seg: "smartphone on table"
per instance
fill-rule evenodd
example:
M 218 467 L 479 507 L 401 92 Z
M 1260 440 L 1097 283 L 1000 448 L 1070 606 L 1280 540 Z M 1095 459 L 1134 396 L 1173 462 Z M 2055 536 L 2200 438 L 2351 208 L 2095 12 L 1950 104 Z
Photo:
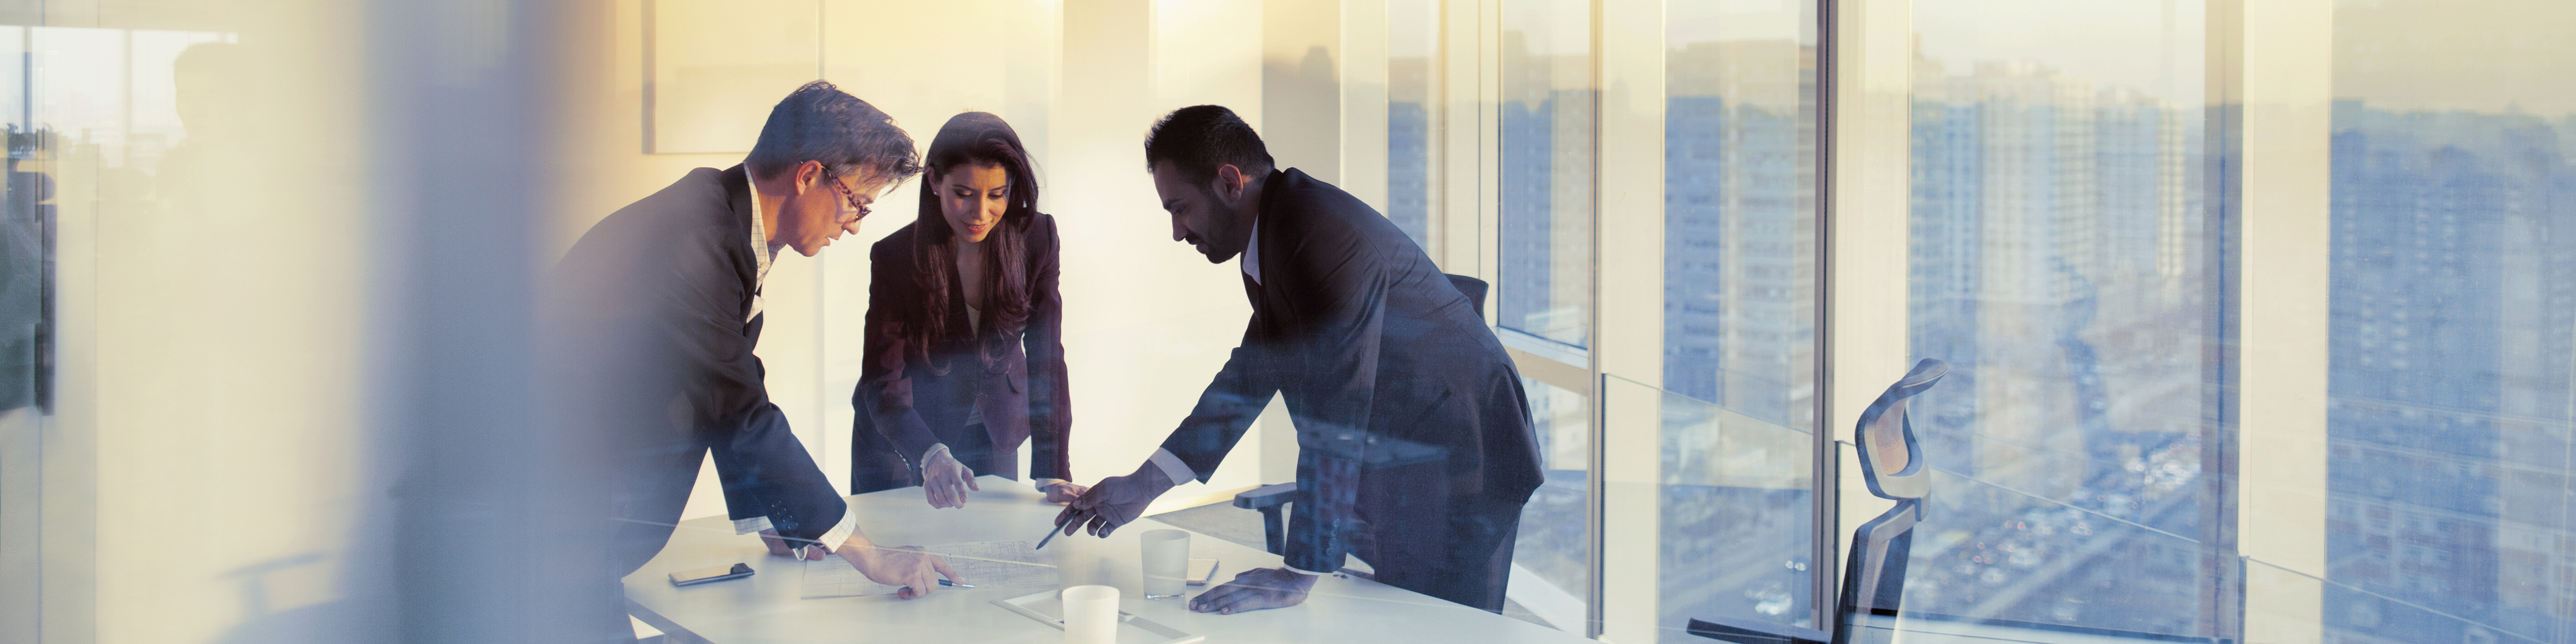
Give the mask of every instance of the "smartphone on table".
M 714 566 L 670 573 L 671 582 L 676 586 L 685 586 L 750 576 L 754 574 L 754 570 L 745 563 L 736 563 L 729 566 Z

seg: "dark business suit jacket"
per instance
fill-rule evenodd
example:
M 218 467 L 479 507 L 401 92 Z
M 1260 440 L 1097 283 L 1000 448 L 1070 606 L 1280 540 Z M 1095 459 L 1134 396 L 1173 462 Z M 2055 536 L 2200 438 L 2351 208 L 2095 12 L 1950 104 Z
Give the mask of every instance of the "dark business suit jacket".
M 1030 476 L 1071 480 L 1066 446 L 1071 419 L 1068 395 L 1069 375 L 1063 358 L 1059 241 L 1053 217 L 1038 212 L 1030 217 L 1004 221 L 1024 241 L 1029 317 L 1020 335 L 1005 338 L 993 323 L 989 305 L 982 334 L 971 331 L 963 297 L 951 297 L 944 328 L 928 351 L 930 364 L 922 364 L 914 350 L 912 330 L 928 323 L 913 252 L 917 225 L 908 225 L 873 245 L 869 307 L 867 311 L 861 380 L 854 391 L 853 494 L 921 484 L 917 460 L 935 444 L 946 443 L 961 462 L 979 473 L 1018 478 L 1017 446 L 1034 437 Z M 987 343 L 1005 347 L 998 361 L 988 366 L 977 353 Z M 964 293 L 954 270 L 943 271 L 951 294 Z M 981 410 L 981 430 L 967 425 L 970 410 Z
M 818 538 L 841 520 L 846 507 L 765 393 L 761 360 L 753 353 L 763 322 L 750 311 L 759 286 L 751 235 L 752 198 L 742 165 L 721 171 L 700 167 L 668 187 L 611 214 L 576 241 L 556 270 L 555 297 L 565 300 L 555 328 L 570 330 L 568 372 L 581 421 L 601 444 L 602 465 L 617 476 L 610 503 L 617 575 L 629 573 L 660 550 L 681 514 L 702 463 L 712 451 L 731 515 L 737 519 L 767 516 L 782 536 L 799 539 Z
M 1365 556 L 1372 541 L 1400 554 L 1369 559 L 1384 581 L 1391 568 L 1423 565 L 1458 524 L 1489 519 L 1516 523 L 1518 508 L 1543 481 L 1532 420 L 1517 371 L 1472 304 L 1404 233 L 1366 204 L 1335 187 L 1290 168 L 1267 178 L 1256 228 L 1260 281 L 1243 280 L 1254 311 L 1243 340 L 1179 428 L 1162 445 L 1206 480 L 1275 392 L 1283 395 L 1298 435 L 1297 495 L 1288 530 L 1287 564 L 1306 571 L 1336 571 L 1356 544 Z M 1499 610 L 1501 579 L 1460 581 L 1486 584 Z M 1497 545 L 1507 566 L 1510 524 Z M 1387 542 L 1411 539 L 1409 550 Z M 1457 600 L 1482 607 L 1482 598 Z

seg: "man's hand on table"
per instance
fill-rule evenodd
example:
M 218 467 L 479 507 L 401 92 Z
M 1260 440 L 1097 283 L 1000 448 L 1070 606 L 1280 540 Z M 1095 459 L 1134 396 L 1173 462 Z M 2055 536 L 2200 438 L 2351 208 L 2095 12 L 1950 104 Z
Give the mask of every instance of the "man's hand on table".
M 1068 505 L 1088 491 L 1088 487 L 1066 481 L 1061 481 L 1040 486 L 1040 490 L 1046 494 L 1045 501 L 1052 504 L 1063 505 Z
M 1138 519 L 1150 503 L 1161 494 L 1174 486 L 1168 475 L 1149 461 L 1134 473 L 1105 479 L 1073 499 L 1059 515 L 1057 524 L 1064 534 L 1070 536 L 1078 529 L 1085 529 L 1094 536 L 1106 537 L 1117 528 Z
M 1230 581 L 1191 599 L 1187 607 L 1194 612 L 1212 612 L 1229 615 L 1239 612 L 1292 606 L 1303 603 L 1317 577 L 1282 568 L 1256 568 L 1238 574 Z
M 965 504 L 970 490 L 980 490 L 972 470 L 955 459 L 943 443 L 935 447 L 926 455 L 922 465 L 923 485 L 929 504 L 935 508 L 962 508 Z
M 761 539 L 773 555 L 793 557 L 802 560 L 822 560 L 826 554 L 838 554 L 848 563 L 870 580 L 881 584 L 905 587 L 896 595 L 905 600 L 930 594 L 937 586 L 939 576 L 944 576 L 954 583 L 967 583 L 953 572 L 942 558 L 924 551 L 918 546 L 887 548 L 876 547 L 860 533 L 855 532 L 836 549 L 816 544 L 793 546 L 774 530 L 761 530 Z
M 817 544 L 791 544 L 773 529 L 765 529 L 758 532 L 762 541 L 772 555 L 792 557 L 800 559 L 821 560 L 830 550 Z
M 835 552 L 872 582 L 904 588 L 896 593 L 899 599 L 911 599 L 931 594 L 938 584 L 938 577 L 944 576 L 954 583 L 968 583 L 952 571 L 942 558 L 923 551 L 918 545 L 891 548 L 877 547 L 855 531 Z

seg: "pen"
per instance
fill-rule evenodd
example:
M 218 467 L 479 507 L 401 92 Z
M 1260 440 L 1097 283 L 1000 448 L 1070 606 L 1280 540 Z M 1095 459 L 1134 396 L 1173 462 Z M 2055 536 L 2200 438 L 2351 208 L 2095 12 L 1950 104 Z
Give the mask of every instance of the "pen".
M 1051 530 L 1047 534 L 1032 550 L 1042 549 L 1052 537 L 1057 535 L 1061 530 L 1061 526 L 1057 526 Z
M 973 589 L 978 587 L 968 584 L 957 583 L 944 578 L 936 580 L 940 585 L 960 588 Z

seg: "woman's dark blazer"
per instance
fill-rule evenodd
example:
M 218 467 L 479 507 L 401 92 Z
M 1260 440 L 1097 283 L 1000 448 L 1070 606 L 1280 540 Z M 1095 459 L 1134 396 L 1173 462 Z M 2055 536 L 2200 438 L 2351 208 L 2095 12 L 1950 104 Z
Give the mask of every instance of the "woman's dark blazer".
M 951 297 L 945 332 L 937 334 L 928 355 L 946 374 L 918 362 L 908 330 L 924 324 L 925 295 L 918 286 L 913 251 L 915 225 L 908 225 L 876 243 L 870 253 L 872 270 L 861 378 L 852 399 L 855 410 L 852 492 L 861 493 L 921 484 L 917 460 L 935 444 L 945 443 L 976 473 L 1018 478 L 1017 445 L 1035 437 L 1030 476 L 1037 478 L 1071 479 L 1066 448 L 1071 417 L 1067 393 L 1069 379 L 1062 348 L 1062 300 L 1059 290 L 1059 237 L 1051 215 L 1038 214 L 1002 224 L 1015 227 L 1025 242 L 1030 314 L 1021 337 L 1001 339 L 1008 347 L 1002 359 L 989 369 L 977 356 L 962 297 Z M 963 449 L 969 405 L 980 407 L 990 447 L 983 458 L 969 460 L 971 450 Z M 945 271 L 951 293 L 963 294 L 953 271 Z M 988 324 L 985 333 L 999 333 Z

